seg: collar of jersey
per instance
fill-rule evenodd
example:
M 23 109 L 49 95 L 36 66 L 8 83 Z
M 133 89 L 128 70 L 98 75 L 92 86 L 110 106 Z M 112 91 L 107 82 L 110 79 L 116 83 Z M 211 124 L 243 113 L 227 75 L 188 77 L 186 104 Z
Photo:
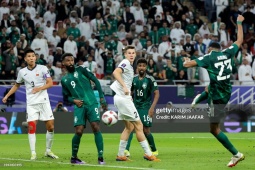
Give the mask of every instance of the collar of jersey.
M 35 66 L 31 69 L 28 68 L 28 65 L 27 68 L 27 69 L 31 71 L 35 69 L 37 65 L 36 63 Z

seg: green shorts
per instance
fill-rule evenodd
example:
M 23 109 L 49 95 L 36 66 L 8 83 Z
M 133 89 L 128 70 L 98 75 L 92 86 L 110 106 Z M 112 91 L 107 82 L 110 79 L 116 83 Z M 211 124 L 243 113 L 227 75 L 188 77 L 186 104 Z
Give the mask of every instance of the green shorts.
M 210 121 L 210 123 L 220 123 L 221 120 L 224 116 L 225 118 L 226 112 L 225 108 L 231 96 L 227 96 L 223 98 L 218 100 L 212 100 L 209 96 L 209 104 L 208 102 L 209 106 L 209 109 L 208 114 Z
M 151 118 L 148 116 L 149 108 L 147 109 L 137 109 L 139 115 L 142 122 L 145 127 L 151 127 L 152 125 L 152 118 Z
M 98 103 L 94 103 L 96 104 L 88 105 L 87 105 L 80 107 L 75 106 L 74 111 L 74 126 L 78 126 L 81 125 L 86 126 L 86 121 L 88 120 L 90 122 L 100 122 L 100 116 L 98 107 Z

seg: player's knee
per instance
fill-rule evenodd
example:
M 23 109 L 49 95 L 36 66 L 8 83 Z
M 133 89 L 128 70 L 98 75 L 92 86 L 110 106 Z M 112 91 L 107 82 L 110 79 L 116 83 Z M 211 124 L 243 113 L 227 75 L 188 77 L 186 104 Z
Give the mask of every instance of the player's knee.
M 146 137 L 147 136 L 150 134 L 150 130 L 149 129 L 144 127 L 143 130 L 143 131 Z
M 36 123 L 33 121 L 29 122 L 28 123 L 28 133 L 30 134 L 34 134 L 36 131 Z
M 83 126 L 77 126 L 75 129 L 75 133 L 80 136 L 82 136 L 84 128 Z
M 51 126 L 50 124 L 47 128 L 48 133 L 49 132 L 53 132 L 54 130 L 54 125 L 52 124 Z
M 93 133 L 99 132 L 100 130 L 99 124 L 95 122 L 91 123 L 91 126 Z

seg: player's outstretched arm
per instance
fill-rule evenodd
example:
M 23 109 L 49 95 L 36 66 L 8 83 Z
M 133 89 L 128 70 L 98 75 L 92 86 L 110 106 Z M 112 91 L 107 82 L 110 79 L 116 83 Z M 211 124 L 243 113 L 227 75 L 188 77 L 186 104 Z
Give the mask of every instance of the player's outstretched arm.
M 242 22 L 244 21 L 244 17 L 242 15 L 238 15 L 237 20 L 237 40 L 234 42 L 239 48 L 243 42 L 243 31 Z
M 40 87 L 35 87 L 32 91 L 33 95 L 34 94 L 42 90 L 45 90 L 53 86 L 53 82 L 51 77 L 48 77 L 46 80 L 46 84 Z
M 3 103 L 6 103 L 8 98 L 8 97 L 15 93 L 20 86 L 21 85 L 17 83 L 16 82 L 14 86 L 13 84 L 13 86 L 10 90 L 2 100 Z
M 184 59 L 183 66 L 187 68 L 192 67 L 196 67 L 197 66 L 197 62 L 194 60 L 190 60 L 190 58 L 186 57 L 182 58 Z

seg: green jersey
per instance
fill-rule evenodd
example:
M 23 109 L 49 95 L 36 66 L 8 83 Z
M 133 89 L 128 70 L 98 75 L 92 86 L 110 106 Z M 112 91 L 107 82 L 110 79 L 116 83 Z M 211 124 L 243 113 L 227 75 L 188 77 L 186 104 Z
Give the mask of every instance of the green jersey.
M 76 67 L 74 72 L 72 73 L 67 73 L 63 78 L 62 76 L 61 82 L 63 93 L 63 94 L 68 96 L 68 100 L 73 103 L 73 99 L 83 100 L 84 104 L 84 105 L 88 105 L 97 104 L 98 103 L 93 90 L 91 86 L 91 84 L 90 80 L 94 82 L 96 85 L 100 98 L 104 97 L 100 84 L 96 77 L 88 70 L 88 68 L 82 66 Z
M 222 51 L 216 52 L 218 51 L 212 51 L 208 54 L 204 56 L 194 60 L 196 61 L 198 66 L 207 69 L 210 79 L 210 83 L 209 94 L 213 100 L 218 100 L 223 98 L 228 97 L 231 95 L 232 87 L 230 81 L 230 76 L 232 72 L 232 62 L 233 58 L 238 50 L 238 46 L 236 44 L 232 44 L 230 47 Z
M 139 77 L 137 74 L 133 79 L 131 90 L 132 91 L 134 91 L 134 103 L 136 107 L 137 108 L 141 109 L 150 108 L 151 104 L 151 97 L 152 93 L 156 90 L 158 90 L 158 88 L 157 84 L 155 80 L 152 76 L 146 75 L 143 79 L 139 79 Z
M 78 28 L 74 28 L 70 27 L 69 29 L 68 27 L 67 34 L 68 36 L 72 34 L 74 38 L 75 39 L 81 36 L 80 30 Z

